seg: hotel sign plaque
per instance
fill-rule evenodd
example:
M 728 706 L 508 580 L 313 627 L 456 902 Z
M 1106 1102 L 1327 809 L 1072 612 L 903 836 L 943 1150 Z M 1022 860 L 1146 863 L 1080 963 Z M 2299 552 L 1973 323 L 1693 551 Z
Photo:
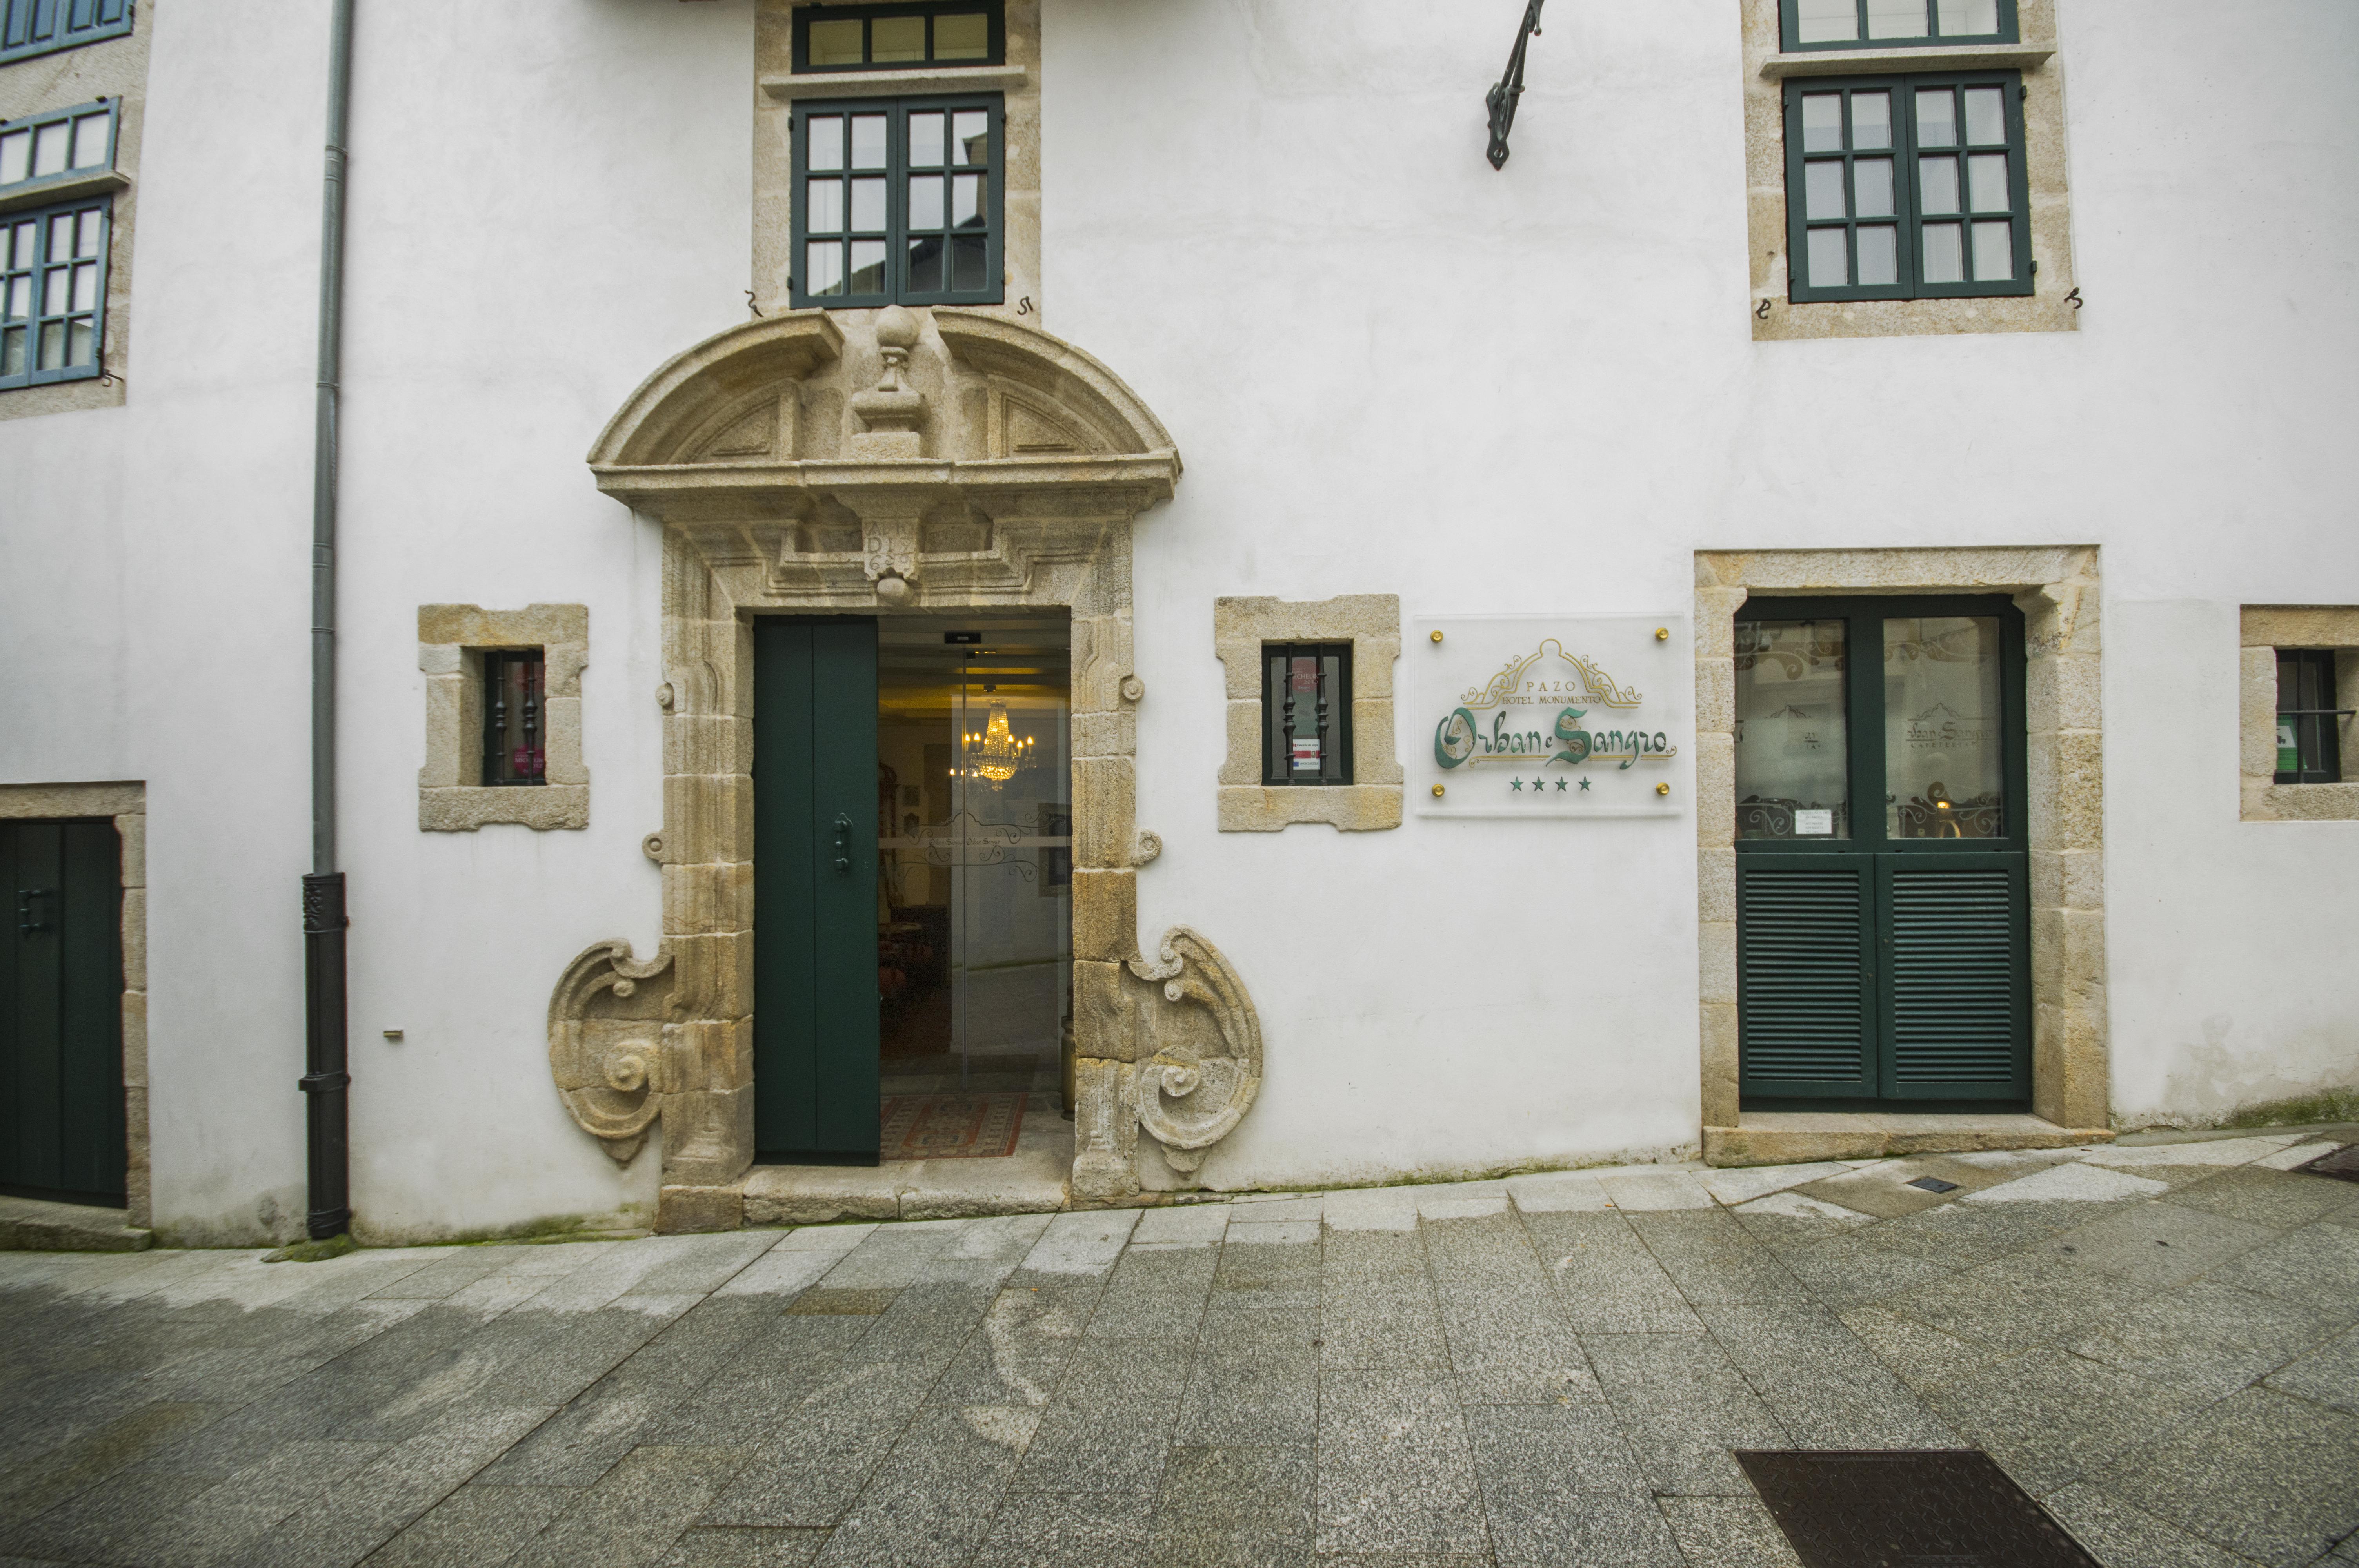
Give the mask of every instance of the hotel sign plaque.
M 1513 615 L 1416 617 L 1403 659 L 1411 695 L 1410 717 L 1402 728 L 1413 808 L 1421 816 L 1683 816 L 1692 787 L 1691 648 L 1684 615 L 1648 616 Z

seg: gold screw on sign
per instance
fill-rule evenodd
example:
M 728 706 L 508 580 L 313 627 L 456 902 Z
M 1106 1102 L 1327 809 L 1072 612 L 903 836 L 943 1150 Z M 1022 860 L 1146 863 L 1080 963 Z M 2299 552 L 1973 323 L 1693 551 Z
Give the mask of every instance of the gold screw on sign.
M 1444 785 L 1436 783 L 1431 788 L 1432 796 L 1440 797 L 1445 794 Z
M 1658 783 L 1656 788 L 1658 795 L 1668 795 L 1670 792 L 1670 785 L 1667 783 Z
M 1440 643 L 1443 640 L 1443 633 L 1438 629 L 1430 632 L 1430 641 L 1435 643 Z
M 1658 627 L 1655 633 L 1655 637 L 1658 640 L 1667 641 L 1669 635 L 1668 628 Z

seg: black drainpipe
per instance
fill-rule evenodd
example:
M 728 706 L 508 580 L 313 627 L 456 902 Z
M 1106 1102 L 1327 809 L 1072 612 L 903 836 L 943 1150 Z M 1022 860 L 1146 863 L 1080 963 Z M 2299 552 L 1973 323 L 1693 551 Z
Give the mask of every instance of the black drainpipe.
M 312 871 L 302 879 L 306 975 L 307 1072 L 299 1083 L 307 1097 L 308 1234 L 314 1240 L 344 1233 L 350 1220 L 345 880 L 337 866 L 335 650 L 338 401 L 343 237 L 343 205 L 353 0 L 332 0 L 319 323 L 312 558 L 311 728 Z

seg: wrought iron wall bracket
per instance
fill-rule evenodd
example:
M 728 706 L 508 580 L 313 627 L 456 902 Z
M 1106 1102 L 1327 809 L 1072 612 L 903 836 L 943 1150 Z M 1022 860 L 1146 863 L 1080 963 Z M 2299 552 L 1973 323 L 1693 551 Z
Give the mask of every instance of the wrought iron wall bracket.
M 1541 10 L 1544 0 L 1529 0 L 1503 78 L 1490 88 L 1486 95 L 1489 121 L 1488 160 L 1495 169 L 1503 168 L 1510 155 L 1509 138 L 1519 99 L 1524 91 L 1525 60 L 1528 39 L 1539 33 Z

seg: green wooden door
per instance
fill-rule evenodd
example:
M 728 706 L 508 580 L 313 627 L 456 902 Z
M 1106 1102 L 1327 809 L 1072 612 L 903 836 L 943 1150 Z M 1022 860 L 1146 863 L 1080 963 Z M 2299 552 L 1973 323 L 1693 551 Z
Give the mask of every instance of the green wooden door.
M 763 1158 L 791 1162 L 874 1162 L 879 1152 L 879 1005 L 877 949 L 876 714 L 876 626 L 872 619 L 765 618 L 755 624 L 755 1057 L 756 1146 Z
M 125 1129 L 121 1044 L 120 855 L 117 833 L 111 820 L 60 822 L 0 822 L 0 885 L 10 898 L 5 957 L 0 959 L 0 1184 L 31 1195 L 120 1205 L 125 1194 Z
M 1745 1103 L 1927 1102 L 2019 1105 L 2029 1098 L 2028 889 L 2024 828 L 2023 650 L 2021 615 L 2004 599 L 1757 600 L 1740 611 L 1736 650 L 1737 907 L 1740 1087 Z

